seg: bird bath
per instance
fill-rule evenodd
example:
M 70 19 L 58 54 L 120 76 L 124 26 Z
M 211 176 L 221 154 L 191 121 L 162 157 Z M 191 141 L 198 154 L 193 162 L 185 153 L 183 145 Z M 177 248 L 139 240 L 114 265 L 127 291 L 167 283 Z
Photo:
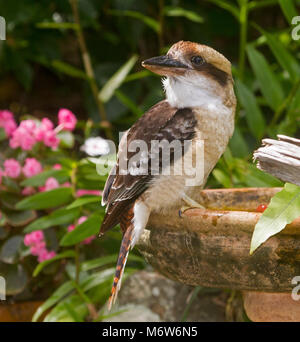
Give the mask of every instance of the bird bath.
M 268 320 L 300 320 L 299 303 L 291 299 L 291 293 L 293 288 L 292 279 L 296 276 L 300 276 L 300 218 L 291 223 L 279 234 L 272 237 L 255 251 L 253 255 L 249 255 L 250 243 L 255 225 L 262 214 L 255 211 L 258 206 L 263 203 L 269 203 L 270 199 L 281 188 L 245 188 L 243 189 L 212 189 L 200 191 L 197 200 L 208 209 L 188 209 L 181 218 L 177 211 L 151 216 L 147 226 L 138 244 L 139 250 L 150 264 L 158 271 L 169 278 L 189 285 L 219 288 L 235 289 L 243 291 L 245 308 L 248 315 L 253 321 Z M 297 307 L 294 312 L 298 317 L 281 317 L 286 305 L 291 312 L 291 306 Z M 265 298 L 264 315 L 261 314 L 259 305 Z M 278 302 L 274 309 L 274 301 Z

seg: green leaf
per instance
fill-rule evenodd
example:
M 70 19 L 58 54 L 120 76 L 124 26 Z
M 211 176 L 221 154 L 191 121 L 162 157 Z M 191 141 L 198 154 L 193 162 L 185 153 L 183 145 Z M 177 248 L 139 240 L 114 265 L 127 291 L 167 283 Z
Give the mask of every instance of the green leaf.
M 263 243 L 269 238 L 283 230 L 287 224 L 289 224 L 294 220 L 300 216 L 300 187 L 289 183 L 286 183 L 283 190 L 279 192 L 272 198 L 270 203 L 267 208 L 262 215 L 259 220 L 255 227 L 251 242 L 250 251 L 250 255 Z
M 53 190 L 42 192 L 26 198 L 19 202 L 16 206 L 17 209 L 25 210 L 28 209 L 34 209 L 38 210 L 56 207 L 67 203 L 71 201 L 73 197 L 72 194 L 72 188 L 63 187 L 59 188 Z
M 7 137 L 6 133 L 3 127 L 0 127 L 0 141 L 2 141 L 6 139 Z
M 256 0 L 252 0 L 248 2 L 248 10 L 255 10 L 259 8 L 263 8 L 264 7 L 277 5 L 278 1 L 279 0 L 260 0 L 254 1 Z
M 66 224 L 74 222 L 74 220 L 78 218 L 80 213 L 79 209 L 74 209 L 70 210 L 67 208 L 63 208 L 54 211 L 50 214 L 46 216 L 44 216 L 36 220 L 29 225 L 24 229 L 24 232 L 27 233 L 38 230 L 43 230 L 54 226 Z
M 221 8 L 226 10 L 228 11 L 238 20 L 240 19 L 240 15 L 238 7 L 234 5 L 228 1 L 222 0 L 207 0 L 210 2 L 215 4 Z
M 86 221 L 79 225 L 72 231 L 66 234 L 62 239 L 60 243 L 61 246 L 68 246 L 73 245 L 82 241 L 86 238 L 99 233 L 101 219 L 103 218 L 103 214 L 97 212 L 93 214 L 86 220 Z
M 89 78 L 86 73 L 82 70 L 75 67 L 67 63 L 63 62 L 59 60 L 54 60 L 50 62 L 50 64 L 51 66 L 58 71 L 63 73 L 69 76 L 77 78 L 84 79 L 88 80 Z
M 266 61 L 265 57 L 252 46 L 248 44 L 247 49 L 248 57 L 251 65 L 259 84 L 261 91 L 268 103 L 270 107 L 276 111 L 281 104 L 284 98 L 284 94 L 280 84 L 271 69 L 268 62 Z
M 57 179 L 60 183 L 66 182 L 69 178 L 69 173 L 65 170 L 59 170 L 51 169 L 29 178 L 21 182 L 21 186 L 28 187 L 26 186 L 31 186 L 35 187 L 39 186 L 43 186 L 48 178 L 53 177 Z
M 179 7 L 170 7 L 168 6 L 164 8 L 164 11 L 166 16 L 175 17 L 184 17 L 189 20 L 193 22 L 199 23 L 203 23 L 204 21 L 203 17 L 202 17 L 195 12 L 193 11 L 187 10 L 183 8 Z
M 3 206 L 4 206 L 9 209 L 15 209 L 16 204 L 21 200 L 22 196 L 19 194 L 14 193 L 10 192 L 2 191 L 0 193 L 0 200 Z
M 236 87 L 235 87 L 237 95 L 239 101 L 242 105 L 245 110 L 247 123 L 251 132 L 256 138 L 260 140 L 264 134 L 265 128 L 265 121 L 259 106 L 258 105 L 255 97 L 251 91 L 239 80 L 237 78 L 236 83 Z
M 18 194 L 17 197 L 21 191 L 19 186 L 17 182 L 12 179 L 8 177 L 3 176 L 2 179 L 2 183 L 8 191 L 11 191 Z
M 212 173 L 213 173 L 213 175 L 219 183 L 223 185 L 225 188 L 229 188 L 232 187 L 232 183 L 230 177 L 223 172 L 222 170 L 218 169 L 214 169 Z
M 118 254 L 112 254 L 114 255 L 109 255 L 105 256 L 95 259 L 87 261 L 81 263 L 81 270 L 84 271 L 89 271 L 96 268 L 102 267 L 109 264 L 114 263 L 115 263 L 118 257 Z
M 36 212 L 32 210 L 25 210 L 23 211 L 7 211 L 3 212 L 5 213 L 6 220 L 9 225 L 13 227 L 20 227 L 24 226 L 28 224 L 36 218 Z
M 90 260 L 81 263 L 81 271 L 88 271 L 105 266 L 110 264 L 114 264 L 117 260 L 118 256 L 118 254 L 113 254 Z M 129 254 L 129 257 L 128 262 L 132 262 L 133 261 L 141 263 L 145 263 L 143 258 L 133 254 Z
M 63 303 L 64 307 L 68 313 L 72 318 L 74 322 L 84 322 L 84 319 L 78 315 L 76 311 L 73 308 L 68 302 L 65 302 Z
M 236 127 L 234 131 L 234 133 L 229 143 L 230 148 L 234 156 L 237 157 L 241 158 L 245 157 L 249 155 L 249 149 L 247 144 L 245 140 L 239 127 Z
M 41 22 L 36 24 L 36 27 L 42 29 L 71 29 L 78 30 L 78 26 L 76 23 L 60 22 Z
M 161 32 L 160 31 L 160 26 L 158 21 L 152 18 L 141 13 L 136 11 L 126 10 L 122 11 L 118 10 L 110 10 L 109 13 L 113 15 L 121 16 L 125 16 L 130 17 L 143 21 L 144 23 L 145 24 L 152 29 L 157 33 Z
M 21 264 L 16 264 L 12 265 L 3 263 L 0 263 L 0 276 L 4 277 L 4 278 L 6 282 L 6 296 L 15 295 L 20 293 L 25 289 L 28 279 L 27 273 Z M 0 290 L 1 292 L 1 288 L 0 286 Z
M 295 7 L 294 0 L 278 0 L 281 8 L 286 18 L 288 23 L 291 24 L 292 18 L 298 15 Z
M 88 309 L 85 303 L 81 298 L 80 296 L 76 295 L 72 295 L 63 300 L 55 306 L 49 314 L 45 317 L 44 322 L 74 322 L 73 318 L 66 309 L 65 304 L 66 303 L 73 308 L 80 319 L 80 320 L 84 320 L 85 317 L 88 313 Z
M 23 236 L 19 235 L 16 235 L 12 237 L 5 241 L 1 249 L 0 256 L 0 260 L 4 262 L 9 264 L 13 264 L 17 262 L 18 261 L 19 253 L 21 247 L 23 242 Z
M 124 80 L 124 84 L 126 82 L 130 82 L 147 77 L 154 75 L 148 70 L 143 70 L 133 73 L 129 74 Z
M 300 86 L 297 91 L 293 97 L 293 98 L 289 107 L 288 114 L 290 116 L 294 114 L 295 114 L 295 119 L 297 120 L 299 118 L 300 114 Z
M 275 35 L 268 33 L 265 31 L 261 30 L 265 36 L 267 40 L 267 43 L 272 51 L 277 60 L 284 70 L 285 70 L 289 73 L 290 77 L 292 80 L 296 80 L 299 78 L 300 74 L 300 70 L 299 65 L 297 61 L 286 48 L 282 42 Z
M 108 80 L 100 91 L 98 95 L 98 96 L 102 102 L 106 102 L 110 100 L 114 93 L 116 89 L 120 87 L 120 86 L 123 82 L 128 74 L 135 64 L 138 59 L 138 55 L 133 55 L 112 77 Z
M 111 279 L 115 273 L 115 269 L 116 268 L 112 267 L 100 272 L 94 273 L 85 279 L 84 279 L 80 285 L 84 292 L 85 292 L 93 288 L 94 287 L 98 286 L 107 280 Z
M 86 195 L 88 196 L 83 196 L 77 199 L 68 206 L 67 209 L 69 210 L 71 209 L 80 207 L 90 203 L 97 203 L 97 201 L 100 205 L 101 201 L 101 196 Z
M 74 250 L 68 250 L 64 252 L 58 254 L 52 258 L 44 261 L 39 264 L 38 264 L 33 273 L 34 278 L 35 277 L 47 266 L 55 261 L 62 259 L 69 258 L 75 258 L 76 254 Z
M 37 310 L 33 316 L 32 321 L 36 322 L 44 312 L 57 303 L 74 289 L 74 285 L 73 287 L 72 281 L 68 281 L 63 284 L 45 301 Z

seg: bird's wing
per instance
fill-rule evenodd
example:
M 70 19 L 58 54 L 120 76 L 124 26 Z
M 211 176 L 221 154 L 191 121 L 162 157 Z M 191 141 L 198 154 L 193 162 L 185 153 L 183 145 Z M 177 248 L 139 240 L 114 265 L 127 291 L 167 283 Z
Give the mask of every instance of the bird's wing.
M 102 223 L 100 234 L 108 230 L 120 222 L 121 214 L 129 208 L 132 204 L 149 186 L 150 181 L 156 176 L 151 175 L 150 169 L 151 165 L 150 161 L 151 143 L 154 140 L 159 141 L 166 140 L 170 142 L 177 140 L 181 142 L 192 139 L 195 134 L 196 119 L 192 110 L 188 108 L 179 109 L 171 107 L 167 101 L 161 101 L 153 107 L 147 112 L 136 122 L 122 139 L 120 143 L 116 167 L 115 171 L 115 175 L 110 174 L 105 187 L 104 200 L 107 205 L 106 214 Z M 129 168 L 129 173 L 123 175 L 120 171 L 120 162 L 124 153 L 127 153 L 126 162 L 136 155 L 137 151 L 132 152 L 129 150 L 130 142 L 142 140 L 147 146 L 148 150 L 148 154 L 142 156 L 138 162 L 139 165 L 145 172 L 141 174 L 134 172 Z M 171 161 L 175 159 L 171 156 Z M 162 158 L 160 153 L 159 158 Z
M 116 168 L 117 164 L 115 164 L 113 168 L 111 170 L 105 184 L 102 194 L 102 200 L 101 202 L 102 206 L 106 205 L 108 200 L 108 196 L 110 192 L 112 184 L 113 184 L 115 178 Z

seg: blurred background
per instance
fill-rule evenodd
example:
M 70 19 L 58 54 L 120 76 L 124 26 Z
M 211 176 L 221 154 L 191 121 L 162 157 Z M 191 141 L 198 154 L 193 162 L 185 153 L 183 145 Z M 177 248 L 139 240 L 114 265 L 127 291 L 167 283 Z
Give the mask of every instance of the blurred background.
M 235 132 L 227 150 L 210 177 L 207 187 L 268 187 L 283 185 L 280 181 L 259 171 L 252 162 L 252 153 L 260 144 L 262 138 L 283 134 L 299 137 L 300 129 L 300 55 L 297 22 L 292 23 L 293 18 L 299 14 L 300 0 L 189 0 L 70 0 L 10 1 L 0 0 L 0 15 L 6 19 L 6 40 L 0 41 L 0 108 L 10 110 L 18 121 L 29 115 L 39 118 L 47 117 L 55 120 L 59 107 L 67 108 L 77 115 L 79 131 L 75 133 L 78 139 L 73 153 L 80 156 L 79 145 L 88 136 L 100 136 L 118 141 L 118 133 L 127 129 L 148 109 L 164 97 L 160 78 L 141 67 L 142 60 L 165 53 L 172 44 L 180 40 L 188 40 L 209 45 L 223 54 L 231 61 L 238 103 Z M 182 303 L 173 308 L 168 315 L 152 308 L 159 319 L 170 320 L 245 320 L 245 315 L 235 308 L 234 298 L 239 297 L 230 291 L 195 290 L 179 285 L 183 295 Z M 96 249 L 103 248 L 102 255 L 109 256 L 119 250 L 120 234 L 115 229 Z M 202 295 L 202 312 L 198 317 L 199 307 L 189 319 L 189 311 Z M 109 290 L 111 277 L 101 298 L 97 297 L 96 303 L 101 307 Z M 132 269 L 145 268 L 145 263 L 139 259 L 132 263 Z M 67 310 L 66 317 L 76 320 L 77 315 Z M 79 319 L 86 320 L 89 313 L 85 311 Z M 178 291 L 178 284 L 168 285 Z M 142 273 L 148 283 L 149 274 Z M 174 309 L 180 307 L 180 313 Z M 160 278 L 156 281 L 161 284 Z

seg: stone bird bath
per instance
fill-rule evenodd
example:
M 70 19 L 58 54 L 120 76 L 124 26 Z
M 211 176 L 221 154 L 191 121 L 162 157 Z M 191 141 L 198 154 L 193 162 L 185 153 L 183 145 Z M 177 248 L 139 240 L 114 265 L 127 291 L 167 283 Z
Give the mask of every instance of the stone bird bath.
M 300 219 L 296 220 L 285 228 L 281 233 L 272 237 L 255 251 L 253 255 L 249 254 L 251 237 L 256 223 L 262 214 L 255 211 L 261 203 L 269 203 L 270 199 L 281 188 L 246 188 L 244 189 L 212 189 L 200 191 L 197 200 L 207 209 L 188 209 L 181 218 L 176 211 L 161 215 L 152 215 L 144 232 L 138 244 L 138 248 L 147 261 L 158 271 L 169 278 L 189 285 L 242 290 L 244 297 L 244 305 L 249 318 L 254 321 L 300 321 L 300 303 L 291 299 L 291 293 L 293 288 L 292 279 L 296 276 L 300 276 Z

